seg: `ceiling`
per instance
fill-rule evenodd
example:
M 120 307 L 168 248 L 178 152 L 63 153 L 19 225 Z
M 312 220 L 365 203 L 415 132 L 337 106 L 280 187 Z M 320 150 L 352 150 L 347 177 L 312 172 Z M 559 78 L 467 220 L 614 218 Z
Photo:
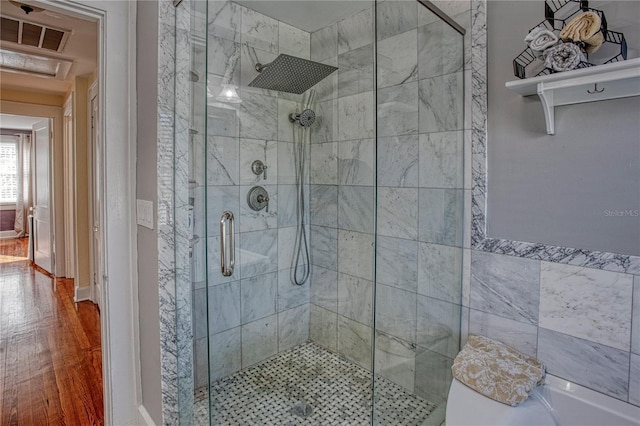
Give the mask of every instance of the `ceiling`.
M 261 0 L 235 0 L 235 2 L 255 11 L 303 30 L 307 32 L 312 32 L 337 22 L 358 12 L 372 7 L 372 0 L 357 0 L 341 1 L 329 0 L 299 1 L 283 0 L 279 1 Z
M 32 117 L 15 115 L 0 113 L 0 129 L 26 130 L 31 130 L 33 125 L 37 122 L 43 119 L 40 117 Z
M 72 65 L 64 80 L 37 76 L 20 73 L 0 71 L 0 81 L 3 88 L 31 91 L 62 95 L 67 92 L 76 76 L 89 76 L 95 72 L 97 65 L 98 31 L 96 22 L 66 15 L 56 11 L 45 10 L 40 12 L 34 11 L 27 15 L 17 6 L 6 0 L 0 0 L 0 13 L 4 16 L 20 19 L 38 24 L 71 31 L 63 50 L 59 52 L 22 45 L 4 41 L 0 41 L 0 47 L 29 54 L 71 61 Z

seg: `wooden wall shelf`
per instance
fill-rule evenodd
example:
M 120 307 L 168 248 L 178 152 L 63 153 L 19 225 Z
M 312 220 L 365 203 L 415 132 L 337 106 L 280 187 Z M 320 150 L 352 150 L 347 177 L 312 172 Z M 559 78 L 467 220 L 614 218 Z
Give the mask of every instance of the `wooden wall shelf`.
M 544 111 L 547 129 L 547 133 L 551 135 L 555 134 L 554 111 L 555 106 L 621 98 L 640 95 L 640 57 L 629 60 L 531 78 L 506 82 L 505 87 L 523 96 L 538 95 Z

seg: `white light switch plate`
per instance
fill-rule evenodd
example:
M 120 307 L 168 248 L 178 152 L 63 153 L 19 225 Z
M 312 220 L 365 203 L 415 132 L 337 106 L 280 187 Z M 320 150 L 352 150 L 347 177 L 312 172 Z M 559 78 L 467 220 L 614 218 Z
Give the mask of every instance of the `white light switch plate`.
M 137 224 L 146 227 L 150 229 L 154 228 L 153 202 L 151 201 L 137 199 L 136 211 L 137 219 Z

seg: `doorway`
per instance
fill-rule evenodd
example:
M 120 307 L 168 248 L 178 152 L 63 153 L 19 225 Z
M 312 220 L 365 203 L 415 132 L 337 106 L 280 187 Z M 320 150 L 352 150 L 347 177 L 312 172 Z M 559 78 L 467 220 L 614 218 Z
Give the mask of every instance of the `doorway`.
M 88 142 L 91 138 L 89 114 L 88 87 L 93 80 L 98 88 L 98 43 L 99 25 L 96 19 L 88 20 L 52 11 L 27 17 L 3 5 L 3 18 L 19 20 L 23 25 L 39 25 L 45 33 L 52 27 L 67 29 L 70 34 L 66 39 L 66 45 L 55 54 L 47 53 L 53 63 L 68 61 L 75 64 L 68 74 L 35 78 L 28 68 L 5 79 L 6 70 L 2 70 L 2 112 L 13 116 L 20 114 L 34 117 L 30 134 L 31 150 L 29 160 L 32 223 L 31 242 L 33 263 L 20 262 L 10 269 L 21 291 L 13 292 L 15 303 L 31 307 L 42 315 L 31 316 L 21 323 L 27 338 L 18 342 L 20 351 L 35 352 L 45 348 L 54 361 L 50 370 L 55 374 L 54 398 L 65 413 L 83 405 L 78 397 L 87 392 L 65 385 L 64 377 L 73 377 L 72 381 L 92 392 L 91 408 L 78 410 L 89 417 L 77 417 L 77 423 L 91 422 L 99 424 L 104 421 L 102 329 L 98 309 L 92 302 L 90 245 L 94 242 L 92 232 L 90 177 L 92 164 Z M 3 367 L 0 375 L 10 383 L 30 383 L 27 387 L 18 387 L 19 400 L 36 401 L 31 389 L 36 389 L 37 376 L 19 368 L 17 373 Z M 38 58 L 42 52 L 34 52 L 39 45 L 28 49 L 8 43 L 13 50 L 28 59 Z M 2 329 L 2 341 L 16 341 L 17 330 L 7 327 Z M 39 344 L 39 333 L 51 327 L 56 330 L 54 340 L 47 336 L 46 344 Z M 39 410 L 36 402 L 20 409 L 33 414 Z M 47 413 L 46 422 L 55 422 L 55 412 Z M 58 331 L 74 329 L 78 332 L 60 336 Z M 54 364 L 59 357 L 69 360 L 62 365 Z M 43 90 L 41 80 L 45 80 L 50 90 Z M 78 45 L 83 43 L 92 44 L 92 50 Z M 20 250 L 25 247 L 24 241 L 17 241 Z M 81 377 L 74 377 L 75 372 L 84 370 Z M 102 113 L 96 104 L 94 115 Z M 63 401 L 71 395 L 71 403 Z M 8 277 L 1 275 L 0 279 L 6 281 Z M 90 369 L 83 367 L 89 361 Z M 67 312 L 61 316 L 55 312 Z M 103 245 L 101 238 L 96 244 Z
M 28 218 L 32 206 L 31 185 L 30 177 L 31 171 L 31 140 L 33 126 L 41 118 L 12 115 L 0 113 L 0 239 L 9 239 L 25 237 L 29 234 L 29 223 Z
M 101 340 L 104 348 L 103 369 L 105 424 L 132 424 L 136 418 L 140 394 L 137 383 L 134 318 L 138 317 L 134 302 L 136 298 L 136 281 L 132 201 L 135 185 L 135 139 L 135 121 L 127 114 L 135 98 L 135 62 L 133 58 L 135 42 L 135 5 L 128 2 L 92 1 L 63 1 L 58 2 L 34 1 L 29 3 L 43 9 L 39 16 L 52 15 L 68 15 L 91 21 L 97 25 L 98 62 L 95 75 L 99 88 L 100 133 L 103 141 L 114 141 L 103 146 L 103 162 L 110 164 L 109 169 L 103 168 L 102 200 L 111 207 L 103 215 L 103 255 L 106 275 L 112 283 L 101 299 Z M 45 102 L 25 104 L 33 99 L 36 84 L 30 87 L 30 92 L 22 92 L 7 86 L 13 79 L 2 76 L 3 85 L 1 111 L 16 114 L 33 114 L 33 105 L 46 110 L 45 116 L 53 116 L 54 139 L 62 141 L 62 113 L 59 105 L 51 105 L 57 96 L 49 92 L 39 97 Z M 63 192 L 62 179 L 54 171 L 54 191 Z M 45 84 L 49 89 L 59 82 L 49 79 Z M 10 6 L 3 1 L 3 16 Z M 62 158 L 62 151 L 54 151 L 54 156 Z M 109 68 L 104 64 L 109 57 Z M 111 368 L 114 363 L 118 369 Z
M 29 237 L 28 250 L 29 259 L 45 272 L 54 276 L 64 274 L 64 268 L 55 269 L 55 249 L 54 245 L 55 219 L 53 218 L 51 181 L 51 149 L 53 141 L 53 118 L 44 116 L 24 116 L 1 113 L 0 118 L 1 148 L 2 172 L 1 170 L 2 190 L 0 205 L 3 214 L 2 227 L 4 237 Z

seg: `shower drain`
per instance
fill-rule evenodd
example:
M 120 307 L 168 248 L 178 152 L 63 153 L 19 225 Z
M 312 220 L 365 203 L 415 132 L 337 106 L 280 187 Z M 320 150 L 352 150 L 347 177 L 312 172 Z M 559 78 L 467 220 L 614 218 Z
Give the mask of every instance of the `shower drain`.
M 291 411 L 294 415 L 305 418 L 311 415 L 313 411 L 313 409 L 311 406 L 304 402 L 299 402 L 295 404 L 294 405 Z

